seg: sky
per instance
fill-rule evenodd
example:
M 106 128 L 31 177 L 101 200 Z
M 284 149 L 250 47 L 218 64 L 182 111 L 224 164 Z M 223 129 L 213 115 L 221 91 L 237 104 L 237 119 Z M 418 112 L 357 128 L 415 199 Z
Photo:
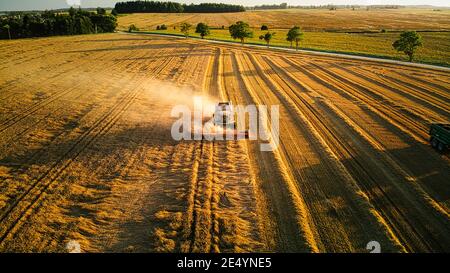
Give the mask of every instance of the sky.
M 217 2 L 234 4 L 238 4 L 246 6 L 250 6 L 266 4 L 277 4 L 285 2 L 291 5 L 322 5 L 331 4 L 342 5 L 346 4 L 350 5 L 354 4 L 367 5 L 387 4 L 404 5 L 423 5 L 446 6 L 450 6 L 450 1 L 446 0 L 170 0 L 175 2 L 186 3 Z M 51 9 L 66 8 L 72 5 L 81 3 L 81 7 L 113 7 L 115 3 L 121 1 L 107 0 L 0 0 L 0 11 L 23 10 L 40 10 Z

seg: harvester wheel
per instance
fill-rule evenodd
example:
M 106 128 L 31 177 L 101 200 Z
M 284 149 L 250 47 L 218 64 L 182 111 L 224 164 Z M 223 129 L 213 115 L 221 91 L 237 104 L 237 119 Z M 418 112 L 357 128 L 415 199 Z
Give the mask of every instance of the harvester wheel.
M 436 149 L 439 143 L 435 138 L 432 138 L 431 141 L 431 146 Z
M 444 144 L 441 142 L 439 142 L 437 146 L 437 150 L 442 153 L 444 152 L 445 148 Z

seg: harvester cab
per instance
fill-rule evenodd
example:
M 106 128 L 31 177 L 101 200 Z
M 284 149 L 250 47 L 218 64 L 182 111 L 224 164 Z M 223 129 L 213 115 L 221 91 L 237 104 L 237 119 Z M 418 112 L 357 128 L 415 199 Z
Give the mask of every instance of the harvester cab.
M 247 130 L 243 131 L 238 131 L 236 127 L 235 111 L 231 102 L 220 102 L 215 105 L 215 110 L 212 117 L 212 126 L 209 126 L 209 129 L 207 133 L 205 132 L 203 133 L 203 137 L 213 138 L 213 140 L 234 140 L 245 139 L 249 138 Z
M 231 103 L 229 102 L 220 102 L 215 106 L 215 111 L 213 115 L 213 121 L 215 126 L 220 126 L 224 128 L 235 129 L 236 124 L 234 115 L 235 115 L 233 107 Z

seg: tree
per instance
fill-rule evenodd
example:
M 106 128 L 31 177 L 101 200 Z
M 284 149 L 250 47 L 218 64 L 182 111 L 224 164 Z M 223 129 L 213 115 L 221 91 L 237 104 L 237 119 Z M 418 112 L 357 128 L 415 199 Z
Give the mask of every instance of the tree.
M 80 34 L 87 34 L 92 33 L 94 32 L 94 28 L 92 24 L 92 22 L 89 17 L 81 16 L 75 18 L 75 33 Z
M 69 11 L 69 15 L 72 17 L 75 16 L 76 12 L 75 8 L 73 7 L 74 6 L 70 7 Z
M 262 25 L 261 28 L 262 31 L 267 30 L 265 31 L 269 30 L 268 26 L 266 25 Z
M 90 18 L 95 27 L 95 32 L 102 32 L 100 33 L 109 32 L 113 32 L 115 29 L 117 25 L 117 18 L 111 15 L 105 15 L 91 14 Z
M 167 26 L 164 24 L 163 23 L 160 27 L 160 30 L 167 30 Z
M 128 32 L 139 31 L 139 29 L 133 24 L 129 26 L 128 31 Z
M 296 44 L 296 50 L 298 50 L 298 47 L 299 43 L 303 38 L 303 34 L 298 26 L 295 26 L 288 31 L 286 40 L 290 42 L 292 48 L 292 43 L 295 42 Z
M 186 23 L 182 23 L 181 28 L 181 32 L 186 36 L 184 37 L 188 38 L 190 30 L 192 26 L 191 24 L 184 22 Z
M 260 40 L 263 40 L 267 43 L 267 47 L 269 47 L 269 44 L 271 40 L 275 34 L 275 32 L 272 33 L 270 32 L 265 33 L 267 34 L 261 35 L 259 37 Z
M 97 10 L 97 14 L 102 15 L 106 15 L 106 10 L 104 8 L 98 7 Z
M 406 31 L 402 33 L 401 32 L 400 39 L 395 41 L 392 45 L 396 50 L 400 52 L 404 52 L 409 58 L 409 61 L 412 62 L 414 57 L 415 52 L 418 47 L 422 46 L 422 39 L 420 35 L 414 31 Z
M 210 34 L 210 30 L 208 25 L 204 23 L 198 23 L 196 27 L 196 31 L 195 32 L 200 34 L 200 35 L 203 40 L 204 36 L 206 36 Z
M 8 33 L 9 40 L 11 40 L 10 28 L 11 27 L 7 24 L 3 26 L 7 31 Z
M 241 43 L 243 44 L 246 38 L 250 38 L 253 37 L 253 33 L 250 28 L 248 24 L 242 21 L 239 21 L 229 27 L 229 31 L 232 38 L 235 39 L 240 39 Z
M 111 12 L 112 15 L 114 16 L 118 16 L 118 13 L 116 9 L 114 7 Z

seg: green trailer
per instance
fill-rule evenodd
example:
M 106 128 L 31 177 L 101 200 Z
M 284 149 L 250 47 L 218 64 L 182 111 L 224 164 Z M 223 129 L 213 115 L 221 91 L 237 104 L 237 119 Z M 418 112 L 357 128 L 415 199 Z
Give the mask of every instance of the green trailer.
M 450 124 L 436 123 L 432 123 L 430 129 L 430 142 L 432 147 L 436 149 L 440 152 L 444 152 L 448 150 L 450 146 Z

